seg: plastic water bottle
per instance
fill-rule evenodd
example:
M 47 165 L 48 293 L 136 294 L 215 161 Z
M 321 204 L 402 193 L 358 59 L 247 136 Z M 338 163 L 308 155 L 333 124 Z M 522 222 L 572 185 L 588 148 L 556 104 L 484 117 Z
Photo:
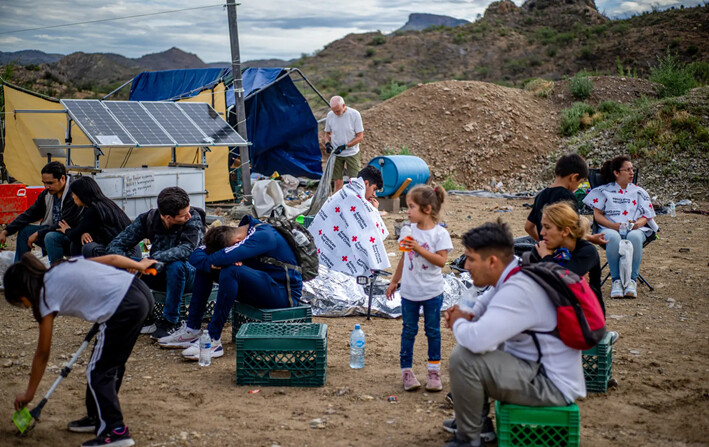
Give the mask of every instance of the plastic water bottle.
M 297 245 L 302 247 L 308 245 L 309 241 L 306 235 L 302 233 L 303 232 L 297 230 L 293 230 L 292 233 L 295 241 Z
M 674 202 L 673 201 L 669 203 L 670 216 L 674 218 L 675 216 L 676 218 L 676 206 Z
M 466 290 L 461 298 L 458 304 L 459 309 L 465 312 L 473 314 L 473 308 L 477 299 L 476 295 L 473 288 Z
M 629 231 L 629 223 L 623 222 L 625 223 L 621 223 L 619 230 L 619 233 L 622 238 L 625 238 L 627 235 Z
M 210 366 L 211 362 L 211 347 L 212 341 L 208 331 L 204 331 L 199 339 L 199 345 L 200 349 L 199 354 L 199 366 Z
M 350 341 L 350 367 L 354 369 L 360 369 L 364 367 L 365 363 L 365 335 L 360 326 L 360 324 L 356 324 L 354 329 L 351 334 Z

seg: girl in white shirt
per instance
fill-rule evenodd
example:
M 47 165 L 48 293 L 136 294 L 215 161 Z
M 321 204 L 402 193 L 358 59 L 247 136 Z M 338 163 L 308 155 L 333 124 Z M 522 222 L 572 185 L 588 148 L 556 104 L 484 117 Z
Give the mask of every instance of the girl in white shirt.
M 124 422 L 117 396 L 125 369 L 125 365 L 139 334 L 142 325 L 153 306 L 153 299 L 149 288 L 132 274 L 115 268 L 144 272 L 157 261 L 146 258 L 138 262 L 124 256 L 110 255 L 88 259 L 80 258 L 57 262 L 49 271 L 33 254 L 27 252 L 19 261 L 8 268 L 4 276 L 5 298 L 12 305 L 31 309 L 35 319 L 39 324 L 39 338 L 26 391 L 17 394 L 14 405 L 17 411 L 31 402 L 43 375 L 49 358 L 55 316 L 65 315 L 74 316 L 100 325 L 87 371 L 86 407 L 87 416 L 69 423 L 68 430 L 76 432 L 94 432 L 97 437 L 84 443 L 83 447 L 102 446 L 130 446 L 135 444 Z
M 400 364 L 402 372 L 402 382 L 406 391 L 413 391 L 421 386 L 412 371 L 413 355 L 413 348 L 418 329 L 419 312 L 423 307 L 425 332 L 428 342 L 428 371 L 426 391 L 442 391 L 440 375 L 441 345 L 440 322 L 440 314 L 443 298 L 443 282 L 441 268 L 446 264 L 448 253 L 453 248 L 450 236 L 446 230 L 438 224 L 442 205 L 447 194 L 441 186 L 418 185 L 407 194 L 407 214 L 411 223 L 410 230 L 404 227 L 399 240 L 400 250 L 404 251 L 386 293 L 389 300 L 393 299 L 399 281 L 401 281 L 402 320 L 403 326 L 401 341 Z

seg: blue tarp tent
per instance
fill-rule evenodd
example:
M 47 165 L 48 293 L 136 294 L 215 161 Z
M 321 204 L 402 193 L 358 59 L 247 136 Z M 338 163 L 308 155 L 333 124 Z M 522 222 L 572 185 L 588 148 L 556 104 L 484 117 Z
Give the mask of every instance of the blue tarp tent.
M 243 80 L 248 137 L 252 171 L 268 175 L 275 171 L 280 173 L 319 179 L 322 175 L 321 155 L 318 139 L 318 124 L 307 101 L 296 87 L 287 70 L 279 68 L 248 68 L 242 74 Z M 194 96 L 201 90 L 212 87 L 223 80 L 231 78 L 231 69 L 190 69 L 140 73 L 134 80 L 131 89 L 130 100 L 162 100 Z M 227 106 L 233 105 L 234 100 L 231 87 L 226 94 Z

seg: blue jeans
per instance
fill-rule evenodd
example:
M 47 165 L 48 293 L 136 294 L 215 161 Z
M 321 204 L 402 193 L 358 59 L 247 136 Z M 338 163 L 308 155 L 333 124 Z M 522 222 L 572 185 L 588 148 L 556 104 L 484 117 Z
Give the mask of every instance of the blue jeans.
M 163 318 L 172 323 L 177 323 L 179 320 L 179 311 L 182 298 L 184 293 L 192 291 L 196 269 L 186 261 L 175 261 L 167 264 L 162 272 L 156 276 L 147 276 L 145 275 L 141 278 L 151 289 L 165 291 L 166 296 L 163 311 Z
M 187 327 L 199 330 L 214 280 L 218 282 L 219 288 L 213 314 L 207 328 L 212 339 L 220 339 L 224 325 L 228 318 L 235 301 L 247 304 L 260 309 L 273 309 L 290 307 L 286 287 L 276 281 L 266 272 L 242 265 L 237 267 L 233 265 L 209 272 L 197 271 L 195 277 L 192 297 L 188 313 Z
M 412 301 L 402 298 L 402 322 L 403 326 L 401 338 L 400 364 L 401 368 L 411 368 L 413 361 L 413 351 L 415 339 L 418 332 L 418 325 L 420 308 L 423 307 L 425 332 L 428 342 L 428 361 L 440 361 L 441 357 L 441 333 L 440 328 L 441 310 L 443 298 L 442 294 L 425 301 Z
M 44 239 L 36 241 L 36 245 L 40 247 L 45 251 L 49 258 L 50 264 L 69 254 L 69 249 L 70 241 L 63 233 L 56 231 L 51 231 L 46 233 Z M 27 243 L 30 236 L 45 227 L 41 225 L 28 225 L 18 232 L 16 243 L 15 262 L 19 261 L 24 254 L 30 251 Z
M 639 229 L 630 231 L 625 238 L 622 238 L 618 231 L 610 229 L 603 228 L 601 232 L 603 233 L 608 241 L 606 245 L 606 255 L 610 271 L 612 281 L 620 280 L 620 269 L 619 264 L 620 260 L 619 249 L 621 239 L 625 239 L 631 242 L 633 249 L 633 253 L 631 275 L 631 280 L 636 280 L 638 274 L 642 256 L 643 243 L 645 242 L 646 238 L 645 234 Z
M 16 240 L 15 262 L 18 262 L 24 254 L 30 251 L 27 243 L 30 236 L 37 231 L 44 227 L 40 225 L 28 225 L 18 232 Z

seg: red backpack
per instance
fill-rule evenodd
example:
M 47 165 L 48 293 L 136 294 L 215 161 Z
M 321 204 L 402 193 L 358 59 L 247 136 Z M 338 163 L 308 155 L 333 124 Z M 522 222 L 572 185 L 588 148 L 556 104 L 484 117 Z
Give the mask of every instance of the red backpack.
M 529 252 L 524 254 L 521 266 L 512 270 L 506 279 L 521 270 L 542 287 L 556 308 L 557 314 L 557 327 L 551 332 L 525 331 L 534 337 L 533 338 L 541 359 L 541 353 L 535 333 L 543 333 L 555 335 L 563 341 L 565 345 L 578 350 L 587 350 L 597 345 L 603 338 L 606 332 L 604 315 L 598 299 L 584 278 L 553 262 L 529 263 Z

